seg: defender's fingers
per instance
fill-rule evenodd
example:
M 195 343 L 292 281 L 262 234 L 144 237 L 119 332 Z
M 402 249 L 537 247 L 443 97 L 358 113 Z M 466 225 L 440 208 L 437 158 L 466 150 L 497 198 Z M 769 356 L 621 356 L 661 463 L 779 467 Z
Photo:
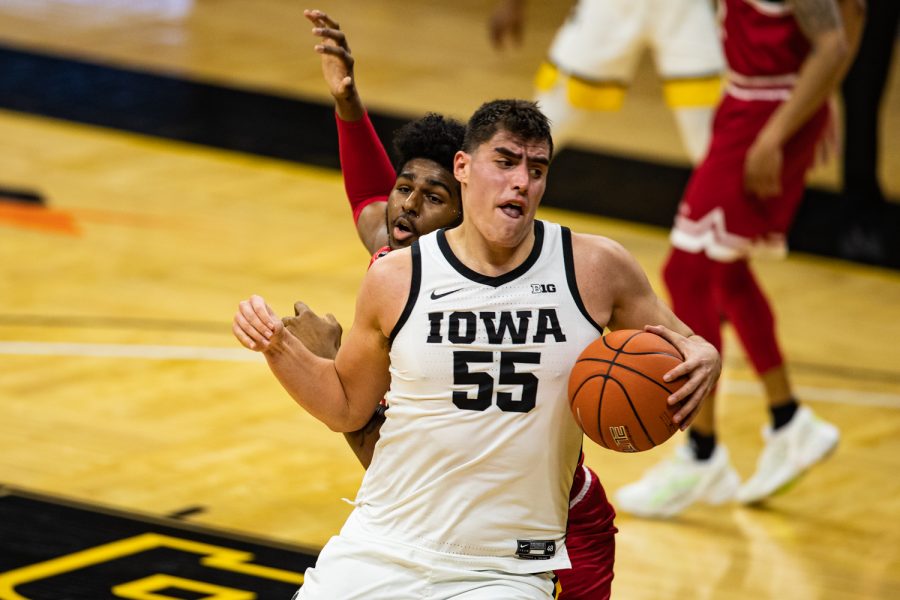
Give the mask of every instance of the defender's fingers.
M 315 18 L 326 26 L 330 28 L 336 29 L 340 29 L 339 23 L 333 20 L 328 14 L 323 11 L 316 9 L 309 11 Z
M 300 301 L 296 301 L 294 304 L 294 313 L 296 317 L 302 313 L 307 311 L 312 312 L 310 308 L 304 302 Z
M 322 38 L 334 41 L 336 45 L 346 49 L 349 51 L 349 47 L 347 43 L 345 34 L 339 30 L 327 28 L 321 28 L 317 27 L 312 30 L 313 34 Z
M 319 44 L 314 47 L 315 51 L 320 54 L 326 54 L 340 58 L 343 62 L 351 67 L 354 63 L 354 59 L 350 55 L 346 49 L 336 46 Z

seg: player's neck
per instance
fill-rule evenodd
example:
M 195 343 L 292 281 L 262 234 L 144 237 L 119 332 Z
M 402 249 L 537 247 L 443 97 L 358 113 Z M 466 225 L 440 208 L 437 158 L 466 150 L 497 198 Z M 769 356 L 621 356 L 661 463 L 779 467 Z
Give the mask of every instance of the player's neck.
M 493 277 L 499 276 L 511 271 L 523 263 L 531 253 L 535 240 L 533 223 L 522 240 L 515 245 L 509 246 L 493 242 L 485 237 L 475 226 L 468 224 L 464 221 L 460 226 L 446 232 L 446 238 L 455 256 L 467 267 L 478 273 Z

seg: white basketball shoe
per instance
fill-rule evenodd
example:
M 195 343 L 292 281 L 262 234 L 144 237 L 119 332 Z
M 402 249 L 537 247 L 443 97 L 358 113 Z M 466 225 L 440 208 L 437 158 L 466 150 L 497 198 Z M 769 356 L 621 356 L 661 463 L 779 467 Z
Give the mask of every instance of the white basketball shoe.
M 618 490 L 615 495 L 616 508 L 640 517 L 671 518 L 698 501 L 715 505 L 725 503 L 733 498 L 740 484 L 740 477 L 730 464 L 727 449 L 719 443 L 710 459 L 703 461 L 697 459 L 688 445 L 678 446 L 674 455 L 647 471 L 641 479 Z
M 753 476 L 740 487 L 737 496 L 738 501 L 747 504 L 757 503 L 772 495 L 784 490 L 810 468 L 827 457 L 836 447 L 840 438 L 839 430 L 833 425 L 820 419 L 807 407 L 801 406 L 788 423 L 774 432 L 770 425 L 763 428 L 763 436 L 766 442 L 757 464 L 757 469 Z

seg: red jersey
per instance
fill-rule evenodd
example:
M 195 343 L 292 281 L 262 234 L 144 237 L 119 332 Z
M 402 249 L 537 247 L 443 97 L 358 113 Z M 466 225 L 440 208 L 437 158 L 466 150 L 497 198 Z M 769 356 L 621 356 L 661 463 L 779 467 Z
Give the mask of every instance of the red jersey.
M 377 250 L 372 256 L 370 260 L 369 269 L 373 263 L 377 260 L 388 254 L 391 250 L 390 246 L 384 246 Z
M 809 53 L 811 46 L 795 19 L 790 5 L 785 0 L 720 0 L 720 17 L 724 51 L 729 69 L 727 92 L 741 100 L 786 100 L 797 77 L 797 73 Z
M 770 0 L 720 0 L 723 42 L 729 69 L 726 93 L 716 112 L 711 143 L 706 157 L 695 171 L 685 191 L 670 238 L 673 246 L 689 253 L 703 252 L 714 261 L 731 262 L 761 251 L 779 256 L 787 252 L 786 237 L 804 194 L 806 173 L 813 163 L 816 145 L 828 119 L 828 109 L 823 105 L 784 143 L 780 196 L 763 201 L 749 195 L 744 188 L 744 168 L 747 153 L 772 115 L 790 96 L 799 71 L 810 51 L 811 45 L 800 28 L 787 2 Z

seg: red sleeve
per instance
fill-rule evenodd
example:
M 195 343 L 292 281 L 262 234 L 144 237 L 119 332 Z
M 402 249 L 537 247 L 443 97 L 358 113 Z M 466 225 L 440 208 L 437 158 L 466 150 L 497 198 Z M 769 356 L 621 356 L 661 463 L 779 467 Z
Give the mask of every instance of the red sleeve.
M 371 203 L 386 200 L 395 183 L 396 175 L 386 152 L 374 129 L 367 113 L 358 121 L 345 121 L 335 115 L 338 132 L 340 159 L 346 193 L 352 209 L 354 222 L 358 221 L 360 212 Z

